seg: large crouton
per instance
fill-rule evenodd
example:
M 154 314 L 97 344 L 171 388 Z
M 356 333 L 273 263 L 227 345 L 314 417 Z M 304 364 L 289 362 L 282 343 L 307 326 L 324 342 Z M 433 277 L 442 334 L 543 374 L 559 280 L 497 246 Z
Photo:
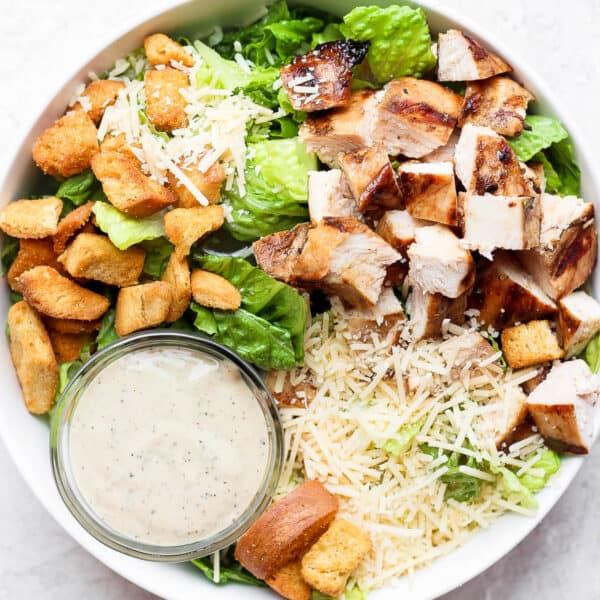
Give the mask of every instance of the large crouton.
M 92 321 L 101 317 L 109 307 L 110 303 L 106 297 L 83 287 L 63 276 L 56 270 L 47 266 L 37 266 L 22 274 L 18 280 L 21 292 L 28 303 L 42 314 L 61 319 L 72 319 L 86 321 Z
M 124 250 L 120 250 L 114 246 L 107 236 L 93 233 L 80 233 L 58 259 L 68 273 L 73 277 L 93 280 L 120 287 L 132 286 L 136 283 L 143 269 L 146 252 L 141 246 L 133 246 Z
M 223 225 L 224 219 L 224 212 L 221 206 L 198 206 L 194 208 L 179 208 L 171 210 L 164 217 L 166 237 L 175 245 L 175 252 L 180 258 L 188 255 L 191 247 L 194 243 L 206 235 L 218 229 Z
M 124 133 L 116 134 L 112 133 L 104 137 L 99 148 L 101 152 L 119 152 L 125 154 L 132 159 L 137 166 L 141 168 L 141 163 L 138 157 L 141 148 L 133 144 L 128 143 L 126 135 Z
M 535 320 L 527 323 L 506 328 L 501 333 L 502 348 L 509 366 L 515 369 L 519 369 L 562 358 L 564 353 L 558 344 L 557 339 L 547 320 Z
M 222 184 L 225 179 L 225 167 L 221 162 L 217 161 L 203 173 L 197 165 L 183 166 L 179 166 L 182 172 L 206 199 L 211 204 L 218 204 L 220 201 L 220 192 Z M 174 206 L 180 208 L 191 208 L 199 206 L 199 201 L 185 185 L 180 182 L 174 174 L 169 171 L 167 174 L 170 188 L 174 191 L 178 199 Z
M 415 241 L 415 230 L 420 227 L 430 226 L 428 222 L 413 218 L 406 210 L 391 210 L 384 213 L 377 226 L 376 232 L 393 247 L 401 253 L 406 259 L 408 247 Z
M 152 66 L 161 65 L 171 65 L 173 61 L 180 63 L 187 67 L 192 67 L 194 63 L 193 57 L 179 44 L 163 33 L 158 33 L 147 36 L 144 40 L 144 48 L 148 61 Z
M 190 303 L 191 299 L 190 271 L 186 257 L 180 258 L 173 252 L 170 257 L 166 268 L 161 278 L 161 280 L 167 283 L 171 286 L 171 303 L 168 314 L 166 318 L 166 322 L 173 322 L 179 319 L 184 314 Z
M 11 202 L 0 211 L 0 229 L 13 237 L 29 239 L 39 239 L 56 234 L 59 218 L 63 204 L 60 199 L 52 197 L 30 200 L 24 199 Z
M 13 305 L 8 312 L 8 331 L 10 338 L 10 352 L 22 390 L 25 404 L 28 410 L 34 414 L 42 414 L 47 412 L 53 407 L 58 381 L 58 368 L 49 337 L 43 324 L 36 312 L 23 300 Z
M 566 358 L 579 354 L 593 337 L 600 331 L 600 303 L 591 296 L 582 291 L 576 291 L 558 301 L 558 314 L 557 331 L 561 346 L 565 352 Z
M 45 326 L 50 330 L 60 333 L 70 334 L 91 333 L 99 330 L 101 325 L 101 321 L 97 319 L 95 320 L 82 320 L 59 318 L 50 317 L 46 315 L 42 315 Z
M 91 344 L 94 338 L 92 333 L 87 332 L 77 333 L 63 333 L 52 330 L 48 331 L 56 360 L 60 363 L 78 360 L 83 349 Z
M 241 295 L 238 289 L 226 279 L 217 274 L 201 269 L 194 269 L 191 273 L 191 286 L 192 296 L 195 301 L 202 306 L 224 310 L 235 310 L 241 306 Z
M 296 560 L 283 567 L 276 573 L 266 578 L 265 582 L 282 597 L 288 600 L 310 600 L 312 591 L 310 586 L 306 583 L 302 577 L 301 561 Z
M 32 151 L 33 159 L 43 172 L 58 178 L 67 178 L 80 173 L 90 167 L 92 157 L 98 152 L 97 130 L 91 118 L 84 111 L 74 111 L 68 113 L 43 132 L 35 143 Z
M 327 529 L 338 511 L 338 500 L 318 481 L 308 480 L 282 499 L 272 505 L 250 528 L 237 542 L 235 550 L 235 558 L 252 574 L 261 579 L 274 575 L 284 566 L 302 557 L 305 553 Z
M 187 123 L 187 115 L 185 110 L 187 102 L 181 91 L 189 86 L 188 76 L 182 71 L 169 67 L 159 70 L 151 70 L 146 73 L 144 87 L 146 102 L 147 117 L 158 130 L 169 131 L 185 127 Z
M 159 211 L 176 202 L 177 198 L 174 193 L 143 173 L 137 161 L 126 153 L 118 152 L 100 152 L 94 156 L 91 167 L 96 177 L 100 180 L 104 192 L 111 203 L 118 209 L 134 217 L 145 217 Z
M 53 242 L 54 250 L 57 254 L 61 254 L 66 248 L 71 238 L 77 233 L 84 229 L 90 220 L 92 213 L 94 202 L 90 201 L 78 207 L 66 215 L 58 224 L 57 230 L 53 237 Z
M 472 332 L 457 336 L 453 336 L 440 344 L 439 351 L 450 368 L 450 375 L 454 380 L 459 378 L 463 369 L 479 365 L 481 361 L 490 358 L 495 353 L 490 343 L 478 332 Z
M 304 579 L 310 586 L 324 594 L 335 597 L 340 596 L 344 591 L 348 578 L 371 548 L 371 542 L 367 533 L 345 519 L 335 519 L 329 528 L 309 550 L 302 559 L 302 575 Z
M 117 298 L 115 320 L 115 330 L 120 337 L 142 329 L 157 326 L 164 322 L 168 315 L 171 303 L 171 288 L 168 283 L 161 281 L 156 281 L 149 283 L 121 288 Z
M 125 88 L 124 82 L 107 79 L 92 81 L 85 89 L 81 95 L 81 99 L 73 107 L 74 110 L 84 110 L 94 123 L 98 125 L 101 120 L 106 108 L 115 102 L 120 91 Z
M 360 218 L 360 212 L 348 186 L 345 175 L 338 168 L 325 171 L 309 171 L 308 176 L 308 207 L 312 224 L 317 224 L 326 217 L 341 217 L 352 216 L 356 218 Z
M 62 267 L 57 260 L 57 256 L 49 239 L 21 239 L 19 245 L 19 251 L 7 274 L 7 280 L 10 286 L 13 291 L 20 292 L 19 278 L 23 273 L 36 266 L 45 265 L 52 267 L 58 271 L 62 271 Z

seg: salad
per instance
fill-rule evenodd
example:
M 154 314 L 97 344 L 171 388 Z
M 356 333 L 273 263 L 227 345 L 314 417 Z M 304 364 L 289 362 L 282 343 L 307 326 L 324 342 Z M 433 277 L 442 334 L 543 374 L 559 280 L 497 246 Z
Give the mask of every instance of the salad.
M 403 6 L 360 6 L 341 17 L 277 2 L 250 26 L 223 31 L 219 26 L 205 39 L 173 39 L 160 32 L 147 37 L 142 47 L 76 89 L 64 115 L 40 135 L 32 150 L 33 160 L 47 177 L 35 198 L 14 199 L 1 210 L 2 266 L 11 295 L 6 334 L 27 410 L 50 415 L 69 380 L 92 354 L 131 332 L 157 327 L 195 331 L 229 347 L 262 371 L 279 406 L 285 434 L 286 460 L 274 502 L 234 547 L 192 562 L 211 582 L 268 585 L 289 600 L 343 596 L 355 600 L 453 550 L 506 511 L 534 515 L 537 493 L 552 481 L 564 453 L 587 454 L 594 436 L 594 409 L 600 390 L 600 305 L 585 289 L 596 260 L 597 237 L 593 204 L 580 198 L 580 174 L 567 130 L 554 117 L 537 114 L 534 95 L 511 76 L 512 67 L 463 31 L 453 29 L 432 37 L 424 11 Z

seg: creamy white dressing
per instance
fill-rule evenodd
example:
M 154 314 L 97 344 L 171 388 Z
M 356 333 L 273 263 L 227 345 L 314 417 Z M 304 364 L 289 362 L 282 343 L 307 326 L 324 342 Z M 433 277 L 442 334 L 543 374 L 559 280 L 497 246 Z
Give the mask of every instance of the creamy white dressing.
M 124 355 L 107 366 L 92 380 L 79 399 L 71 422 L 69 443 L 72 468 L 77 485 L 86 502 L 105 524 L 120 534 L 148 544 L 175 545 L 201 540 L 226 528 L 242 515 L 260 489 L 267 467 L 269 450 L 267 424 L 261 407 L 236 366 L 228 361 L 218 361 L 196 351 L 185 349 L 158 348 L 141 350 Z

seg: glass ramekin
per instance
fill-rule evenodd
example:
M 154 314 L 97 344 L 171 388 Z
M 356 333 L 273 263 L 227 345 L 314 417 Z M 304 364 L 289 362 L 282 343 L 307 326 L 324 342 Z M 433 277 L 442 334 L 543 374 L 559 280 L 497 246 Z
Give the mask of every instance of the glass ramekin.
M 131 335 L 118 340 L 93 355 L 80 369 L 69 383 L 59 399 L 51 424 L 51 458 L 54 477 L 61 497 L 72 514 L 88 533 L 104 544 L 127 555 L 152 561 L 167 562 L 187 561 L 209 555 L 234 543 L 266 509 L 278 484 L 283 461 L 284 450 L 282 426 L 277 409 L 269 392 L 258 372 L 229 349 L 206 338 L 192 333 L 169 330 L 152 330 Z M 269 448 L 268 460 L 263 481 L 255 496 L 243 514 L 223 530 L 209 537 L 185 544 L 169 546 L 149 544 L 132 539 L 113 529 L 99 518 L 79 491 L 70 460 L 69 441 L 70 424 L 79 399 L 89 383 L 108 365 L 127 353 L 150 348 L 182 348 L 196 351 L 218 360 L 229 360 L 238 367 L 246 383 L 253 393 L 263 412 L 268 432 Z

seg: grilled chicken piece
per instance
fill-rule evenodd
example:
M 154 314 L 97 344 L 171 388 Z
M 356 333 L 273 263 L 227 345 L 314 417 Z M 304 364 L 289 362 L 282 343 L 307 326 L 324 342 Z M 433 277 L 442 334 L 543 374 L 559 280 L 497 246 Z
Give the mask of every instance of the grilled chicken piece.
M 497 76 L 483 81 L 471 82 L 467 85 L 464 102 L 459 120 L 459 126 L 463 128 L 466 123 L 489 127 L 498 133 L 507 136 L 517 136 L 523 129 L 525 116 L 528 103 L 535 98 L 532 94 L 513 80 L 507 77 Z
M 415 232 L 417 228 L 429 226 L 429 223 L 413 218 L 406 210 L 393 210 L 385 212 L 377 226 L 376 232 L 392 246 L 401 253 L 406 259 L 408 247 L 415 241 Z
M 524 163 L 520 163 L 523 170 L 525 178 L 529 181 L 536 194 L 541 194 L 545 192 L 546 185 L 546 181 L 543 164 L 539 163 L 532 163 L 528 165 Z
M 445 297 L 440 294 L 433 294 L 425 292 L 418 286 L 414 284 L 407 300 L 407 312 L 409 316 L 414 341 L 440 336 L 443 320 L 448 319 L 457 324 L 462 324 L 465 319 L 464 312 L 467 306 L 467 299 L 466 295 L 453 299 Z
M 498 74 L 512 71 L 511 67 L 499 57 L 487 50 L 471 37 L 463 32 L 452 29 L 443 34 L 439 34 L 437 47 L 438 59 L 438 81 L 470 81 L 486 79 Z
M 543 193 L 541 200 L 542 218 L 539 248 L 518 254 L 519 259 L 544 291 L 555 300 L 569 294 L 584 283 L 590 275 L 596 261 L 597 251 L 597 234 L 595 226 L 593 205 L 573 196 L 563 197 Z
M 352 69 L 363 61 L 369 48 L 369 44 L 348 40 L 340 40 L 322 44 L 306 54 L 294 58 L 291 63 L 281 69 L 281 80 L 294 109 L 307 112 L 322 110 L 347 105 L 351 98 Z
M 498 248 L 517 250 L 539 247 L 540 235 L 541 211 L 541 204 L 538 196 L 527 197 L 494 196 L 489 194 L 483 195 L 464 195 L 461 202 L 461 222 L 463 229 L 464 241 L 470 249 L 477 250 L 491 260 L 491 253 Z
M 483 325 L 501 329 L 522 322 L 549 317 L 555 314 L 557 308 L 555 304 L 534 281 L 514 260 L 511 256 L 503 252 L 498 252 L 493 262 L 487 265 L 478 276 L 474 289 L 469 298 L 469 308 L 480 310 L 478 319 Z
M 278 232 L 264 237 L 253 243 L 253 249 L 258 266 L 264 271 L 276 279 L 287 283 L 291 282 L 296 263 L 305 245 L 310 227 L 309 223 L 300 223 L 290 230 Z
M 452 133 L 448 141 L 445 145 L 441 146 L 432 152 L 420 158 L 420 162 L 450 162 L 454 163 L 455 148 L 460 136 L 460 129 L 455 129 Z
M 528 397 L 527 406 L 536 425 L 548 446 L 558 451 L 579 454 L 587 454 L 593 438 L 594 428 L 594 408 L 600 393 L 600 378 L 592 374 L 585 362 L 579 359 L 555 364 L 547 376 Z
M 328 171 L 310 171 L 308 178 L 308 204 L 311 221 L 314 225 L 323 220 L 325 216 L 338 217 L 349 216 L 360 217 L 356 202 L 352 196 L 345 177 L 340 169 L 332 169 Z
M 337 166 L 337 158 L 340 153 L 358 150 L 371 145 L 368 132 L 363 126 L 366 112 L 374 110 L 375 94 L 374 90 L 360 90 L 352 93 L 349 103 L 345 107 L 333 109 L 323 114 L 309 114 L 299 130 L 300 139 L 306 144 L 308 150 L 317 154 L 320 160 L 331 167 Z
M 468 123 L 463 127 L 455 152 L 455 164 L 456 174 L 468 193 L 480 195 L 487 193 L 509 196 L 535 196 L 535 191 L 530 181 L 525 177 L 524 170 L 519 162 L 513 149 L 505 139 L 490 128 L 475 126 Z
M 409 272 L 409 278 L 412 284 L 419 286 L 424 292 L 433 293 L 439 293 L 449 298 L 456 298 L 471 290 L 475 279 L 475 267 L 471 253 L 462 246 L 459 239 L 447 228 L 440 225 L 418 228 L 415 232 L 415 242 L 408 249 L 408 255 L 410 263 Z
M 293 274 L 293 282 L 301 286 L 307 285 L 320 287 L 330 294 L 337 295 L 352 306 L 372 306 L 378 301 L 386 274 L 387 267 L 400 260 L 402 256 L 368 227 L 353 217 L 325 217 L 317 226 L 309 231 L 306 243 L 295 266 Z
M 564 354 L 558 343 L 556 336 L 547 320 L 534 320 L 525 324 L 517 325 L 504 329 L 501 334 L 502 348 L 508 365 L 514 369 L 518 369 L 532 366 L 555 360 L 561 359 Z
M 451 226 L 457 226 L 457 198 L 453 166 L 451 162 L 425 163 L 408 162 L 401 165 L 398 169 L 398 183 L 403 201 L 409 214 L 416 218 L 440 223 Z
M 488 438 L 492 439 L 498 449 L 505 447 L 514 442 L 514 438 L 528 417 L 527 398 L 519 386 L 505 387 L 505 393 L 500 399 L 486 405 L 480 421 L 476 425 L 477 432 Z M 534 434 L 530 430 L 529 435 Z
M 559 340 L 567 359 L 580 353 L 588 343 L 600 330 L 600 303 L 589 295 L 582 291 L 576 291 L 562 298 L 558 303 L 558 316 L 557 329 Z
M 440 344 L 439 351 L 444 358 L 448 367 L 450 367 L 450 375 L 452 379 L 458 379 L 463 369 L 470 369 L 471 366 L 478 366 L 481 361 L 493 356 L 495 352 L 490 343 L 478 332 L 473 332 L 457 336 L 452 337 Z
M 395 156 L 401 154 L 408 157 L 417 158 L 427 155 L 441 146 L 447 144 L 456 124 L 463 101 L 461 97 L 448 89 L 434 82 L 408 77 L 403 77 L 389 82 L 377 95 L 378 104 L 371 110 L 365 110 L 366 127 L 373 142 L 378 142 L 384 145 L 389 155 Z
M 548 363 L 539 364 L 536 368 L 537 372 L 534 377 L 526 381 L 522 385 L 522 387 L 527 394 L 531 394 L 536 387 L 544 380 L 552 367 L 552 363 Z
M 340 155 L 339 163 L 344 172 L 352 193 L 361 212 L 372 206 L 391 208 L 403 208 L 395 174 L 387 153 L 383 146 L 376 144 L 369 147 Z

